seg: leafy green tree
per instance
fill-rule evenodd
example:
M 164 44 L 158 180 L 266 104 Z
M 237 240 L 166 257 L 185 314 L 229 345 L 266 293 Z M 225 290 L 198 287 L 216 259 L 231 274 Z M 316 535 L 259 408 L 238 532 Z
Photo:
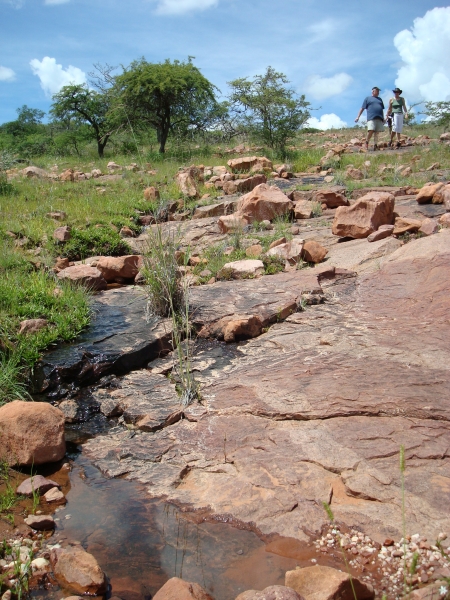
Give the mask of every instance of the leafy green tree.
M 249 131 L 264 141 L 267 145 L 284 153 L 288 139 L 294 135 L 308 119 L 310 115 L 308 108 L 310 104 L 305 99 L 304 95 L 299 96 L 292 88 L 288 87 L 289 82 L 285 75 L 276 71 L 269 65 L 264 75 L 256 75 L 253 79 L 241 78 L 229 82 L 231 93 L 229 97 L 230 111 Z
M 186 62 L 167 60 L 161 63 L 150 63 L 143 58 L 134 62 L 119 75 L 115 77 L 118 101 L 117 110 L 123 112 L 123 120 L 136 128 L 152 127 L 156 132 L 160 152 L 164 153 L 169 134 L 175 132 L 179 135 L 184 135 L 188 132 L 207 128 L 220 115 L 220 107 L 215 97 L 216 88 L 200 72 L 190 59 Z
M 54 118 L 62 120 L 73 119 L 80 123 L 88 123 L 92 129 L 93 136 L 97 143 L 98 154 L 100 158 L 103 157 L 105 147 L 115 127 L 109 112 L 111 107 L 111 97 L 109 93 L 102 93 L 89 89 L 86 84 L 74 84 L 63 87 L 58 93 L 53 96 L 53 103 L 50 111 Z
M 424 114 L 428 116 L 430 121 L 439 126 L 443 126 L 446 131 L 450 124 L 450 101 L 440 101 L 436 102 L 426 102 Z
M 1 126 L 2 131 L 15 137 L 20 137 L 36 133 L 41 129 L 42 129 L 41 124 L 46 112 L 40 110 L 31 108 L 24 104 L 22 107 L 16 109 L 18 117 L 15 121 L 9 122 Z

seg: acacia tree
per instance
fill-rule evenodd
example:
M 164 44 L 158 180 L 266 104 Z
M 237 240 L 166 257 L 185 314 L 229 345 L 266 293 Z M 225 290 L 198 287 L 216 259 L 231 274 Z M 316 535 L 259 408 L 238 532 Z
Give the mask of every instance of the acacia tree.
M 284 153 L 288 139 L 294 135 L 308 119 L 310 115 L 308 108 L 310 104 L 305 99 L 304 95 L 299 96 L 292 88 L 288 87 L 289 81 L 283 73 L 276 72 L 270 65 L 264 75 L 256 75 L 253 79 L 241 78 L 229 82 L 231 93 L 229 97 L 230 111 L 249 131 L 256 135 L 272 148 L 276 149 Z
M 430 121 L 439 126 L 443 126 L 445 131 L 450 125 L 450 101 L 440 101 L 436 102 L 426 102 L 424 114 L 427 115 Z
M 97 143 L 98 154 L 101 159 L 104 153 L 104 149 L 113 131 L 114 127 L 109 113 L 111 102 L 111 95 L 107 92 L 102 93 L 89 89 L 86 84 L 73 84 L 63 87 L 58 93 L 53 96 L 53 104 L 50 112 L 55 118 L 63 120 L 72 119 L 82 123 L 88 123 L 91 127 Z
M 161 63 L 149 63 L 143 58 L 134 62 L 119 75 L 115 79 L 118 103 L 117 110 L 123 110 L 123 120 L 138 128 L 153 127 L 156 131 L 160 152 L 164 153 L 167 140 L 170 133 L 175 131 L 182 132 L 205 129 L 215 119 L 220 107 L 215 98 L 216 89 L 189 60 L 185 62 L 167 60 Z

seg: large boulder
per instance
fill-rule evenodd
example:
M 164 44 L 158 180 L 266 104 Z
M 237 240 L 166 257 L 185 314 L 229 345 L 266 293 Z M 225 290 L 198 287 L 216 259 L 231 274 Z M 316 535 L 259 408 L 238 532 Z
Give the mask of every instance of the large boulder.
M 64 415 L 59 409 L 44 402 L 26 402 L 17 400 L 0 407 L 0 457 L 10 465 L 36 465 L 59 461 L 65 456 L 64 421 Z
M 302 568 L 286 572 L 285 579 L 285 585 L 292 588 L 307 600 L 370 600 L 374 598 L 374 590 L 371 586 L 360 581 L 356 577 L 351 578 L 348 574 L 333 568 L 319 565 Z
M 293 239 L 292 241 L 276 245 L 267 251 L 267 256 L 276 256 L 284 260 L 285 260 L 285 268 L 287 271 L 290 267 L 294 267 L 297 265 L 301 258 L 304 245 L 304 239 Z
M 102 274 L 96 267 L 81 264 L 83 265 L 75 265 L 67 268 L 59 272 L 56 276 L 60 279 L 67 279 L 73 282 L 84 286 L 93 291 L 103 290 L 107 288 L 107 283 Z
M 217 278 L 228 278 L 239 279 L 255 277 L 264 273 L 264 265 L 262 261 L 255 259 L 244 259 L 242 260 L 226 263 L 218 273 Z
M 95 558 L 80 547 L 76 546 L 67 548 L 54 548 L 51 553 L 51 560 L 53 567 L 53 571 L 56 578 L 64 587 L 68 587 L 74 591 L 81 594 L 92 595 L 98 595 L 103 594 L 106 590 L 106 577 Z
M 224 215 L 219 218 L 217 223 L 219 229 L 221 233 L 227 233 L 235 231 L 242 230 L 248 223 L 247 219 L 243 218 L 242 215 L 236 212 L 229 215 Z
M 49 176 L 48 172 L 43 169 L 34 166 L 30 166 L 25 168 L 21 171 L 22 175 L 27 177 L 28 178 L 46 178 Z
M 214 600 L 199 584 L 185 581 L 177 577 L 173 577 L 167 581 L 161 589 L 153 596 L 153 600 Z
M 113 282 L 118 279 L 134 279 L 138 273 L 141 266 L 141 257 L 137 255 L 126 255 L 128 256 L 114 257 L 107 256 L 105 257 L 100 257 L 97 262 L 96 267 L 101 273 L 107 282 Z
M 403 217 L 396 217 L 394 226 L 393 235 L 401 235 L 407 232 L 413 233 L 417 232 L 420 228 L 422 224 L 422 220 L 414 219 Z
M 313 240 L 307 240 L 304 244 L 302 252 L 302 258 L 307 262 L 316 264 L 322 262 L 327 254 L 328 254 L 328 250 L 319 243 Z
M 432 198 L 432 204 L 444 204 L 447 211 L 450 211 L 450 184 L 447 184 L 437 190 L 434 194 Z
M 351 206 L 342 206 L 337 208 L 332 227 L 332 233 L 340 237 L 365 238 L 378 229 L 381 225 L 392 224 L 394 219 L 394 206 L 395 200 L 393 195 L 389 193 L 377 192 L 369 192 L 355 203 Z
M 250 223 L 255 221 L 272 220 L 276 217 L 284 215 L 290 212 L 293 207 L 292 201 L 277 187 L 268 185 L 263 183 L 257 186 L 250 192 L 242 197 L 238 202 L 237 211 L 240 215 Z
M 258 174 L 251 177 L 244 179 L 228 180 L 223 183 L 223 190 L 226 195 L 232 195 L 232 194 L 248 192 L 254 189 L 256 186 L 267 182 L 266 176 L 262 174 Z
M 432 202 L 434 195 L 438 193 L 444 185 L 442 182 L 434 184 L 430 183 L 425 184 L 419 191 L 416 197 L 416 201 L 420 204 L 424 204 Z
M 347 198 L 342 194 L 336 191 L 329 189 L 325 189 L 317 191 L 313 195 L 313 200 L 320 203 L 320 204 L 332 209 L 336 208 L 340 206 L 348 206 L 349 202 Z
M 16 492 L 17 494 L 22 495 L 29 497 L 32 497 L 34 493 L 38 493 L 40 495 L 44 495 L 48 491 L 53 488 L 58 488 L 59 484 L 52 480 L 46 478 L 41 475 L 33 475 L 35 476 L 26 479 L 17 487 Z
M 235 159 L 232 159 L 227 162 L 228 165 L 232 171 L 243 172 L 247 172 L 251 170 L 261 170 L 268 169 L 272 170 L 272 162 L 264 157 L 248 156 Z

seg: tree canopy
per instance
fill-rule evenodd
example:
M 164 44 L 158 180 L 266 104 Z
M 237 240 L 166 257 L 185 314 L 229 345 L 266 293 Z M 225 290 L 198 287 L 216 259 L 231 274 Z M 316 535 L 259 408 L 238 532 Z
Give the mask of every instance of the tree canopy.
M 119 75 L 115 79 L 119 104 L 118 109 L 124 111 L 124 118 L 135 127 L 150 126 L 156 130 L 160 153 L 165 152 L 165 147 L 169 133 L 177 131 L 182 134 L 190 130 L 199 130 L 208 126 L 221 111 L 215 96 L 216 88 L 201 73 L 191 60 L 184 62 L 167 60 L 161 63 L 149 63 L 143 58 L 134 62 Z
M 253 79 L 243 78 L 234 80 L 228 83 L 232 89 L 229 99 L 230 109 L 245 126 L 271 147 L 284 152 L 288 139 L 293 136 L 308 119 L 310 115 L 308 108 L 309 104 L 305 99 L 304 95 L 299 96 L 292 88 L 288 87 L 289 82 L 285 75 L 276 71 L 270 65 L 263 75 L 256 75 Z

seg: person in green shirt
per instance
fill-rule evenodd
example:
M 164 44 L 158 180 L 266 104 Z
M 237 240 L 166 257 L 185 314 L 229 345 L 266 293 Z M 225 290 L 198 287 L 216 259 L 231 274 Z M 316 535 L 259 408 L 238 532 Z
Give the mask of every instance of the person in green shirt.
M 389 144 L 390 147 L 392 147 L 395 136 L 397 137 L 396 148 L 399 148 L 401 144 L 400 139 L 400 135 L 403 129 L 403 123 L 404 119 L 408 118 L 407 110 L 405 100 L 404 98 L 400 96 L 402 90 L 397 87 L 393 91 L 395 97 L 390 99 L 386 116 L 386 120 L 392 118 L 392 127 L 391 138 Z

